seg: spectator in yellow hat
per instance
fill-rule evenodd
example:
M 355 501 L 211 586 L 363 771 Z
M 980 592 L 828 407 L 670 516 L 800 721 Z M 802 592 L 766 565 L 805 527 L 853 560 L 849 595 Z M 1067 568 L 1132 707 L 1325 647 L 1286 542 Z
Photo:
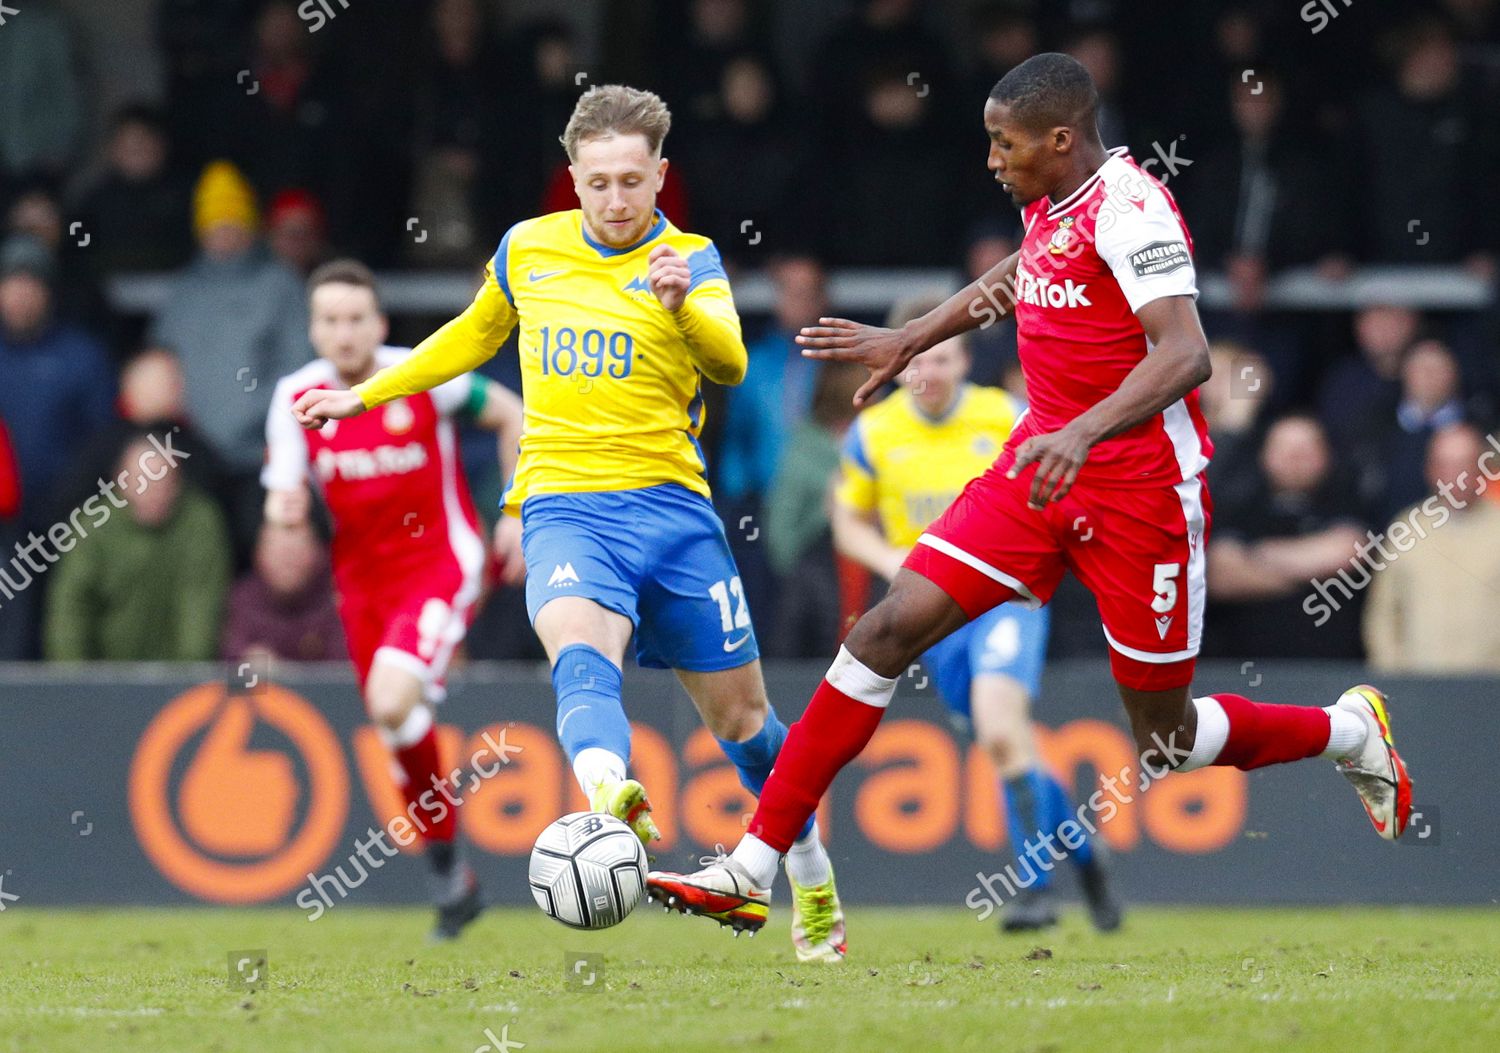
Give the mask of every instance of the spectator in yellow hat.
M 221 160 L 208 163 L 195 187 L 193 203 L 194 232 L 205 254 L 215 259 L 231 259 L 242 255 L 252 247 L 259 233 L 260 219 L 254 190 L 238 169 L 231 162 Z
M 149 343 L 174 350 L 182 365 L 187 405 L 212 409 L 193 422 L 225 463 L 230 475 L 229 519 L 239 566 L 246 566 L 254 543 L 261 499 L 258 477 L 264 449 L 263 425 L 276 379 L 295 370 L 311 356 L 305 300 L 298 275 L 272 255 L 261 237 L 259 208 L 254 188 L 231 162 L 219 159 L 205 166 L 193 193 L 193 228 L 200 250 L 195 260 L 175 276 L 169 294 L 149 329 Z

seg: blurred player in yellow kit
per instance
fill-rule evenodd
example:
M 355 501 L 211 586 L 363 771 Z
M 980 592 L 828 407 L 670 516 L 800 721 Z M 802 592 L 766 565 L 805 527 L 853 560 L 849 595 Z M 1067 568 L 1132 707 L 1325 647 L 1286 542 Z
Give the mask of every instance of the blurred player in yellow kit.
M 730 386 L 742 381 L 748 359 L 727 277 L 711 240 L 676 229 L 654 206 L 669 164 L 660 154 L 671 118 L 660 97 L 612 84 L 582 95 L 562 136 L 581 209 L 524 220 L 505 234 L 471 306 L 418 346 L 410 357 L 348 391 L 311 391 L 295 404 L 302 425 L 312 428 L 442 384 L 489 359 L 518 324 L 525 416 L 518 468 L 502 500 L 505 512 L 522 516 L 528 611 L 550 659 L 558 704 L 558 734 L 591 807 L 628 821 L 645 842 L 658 836 L 644 788 L 627 774 L 631 731 L 621 703 L 621 665 L 633 632 L 638 664 L 675 671 L 749 791 L 759 794 L 787 732 L 768 702 L 744 590 L 710 497 L 699 436 L 703 422 L 702 378 Z M 844 924 L 830 863 L 810 818 L 785 857 L 794 894 L 793 941 L 802 960 L 840 961 L 845 951 Z M 755 930 L 764 920 L 764 907 L 732 903 L 716 915 L 723 924 Z

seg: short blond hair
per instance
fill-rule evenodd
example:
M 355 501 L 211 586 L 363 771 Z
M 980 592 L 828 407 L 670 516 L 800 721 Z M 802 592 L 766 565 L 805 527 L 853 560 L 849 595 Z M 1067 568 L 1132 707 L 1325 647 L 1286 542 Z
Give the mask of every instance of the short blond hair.
M 576 161 L 579 146 L 586 141 L 618 135 L 640 134 L 645 137 L 650 153 L 657 155 L 670 128 L 671 115 L 664 101 L 656 94 L 622 85 L 613 84 L 592 87 L 579 98 L 561 139 L 571 161 Z

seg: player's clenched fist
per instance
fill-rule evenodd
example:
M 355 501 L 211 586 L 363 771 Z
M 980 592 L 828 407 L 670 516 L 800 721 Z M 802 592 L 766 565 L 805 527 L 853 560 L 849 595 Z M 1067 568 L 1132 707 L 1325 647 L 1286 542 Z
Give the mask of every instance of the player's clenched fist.
M 662 244 L 653 249 L 649 256 L 648 282 L 653 293 L 667 310 L 674 312 L 681 308 L 687 294 L 690 282 L 690 270 L 686 260 L 668 245 Z
M 294 416 L 304 428 L 318 430 L 329 420 L 349 418 L 363 412 L 365 407 L 360 397 L 351 390 L 336 390 L 317 388 L 306 392 L 297 399 L 292 408 Z

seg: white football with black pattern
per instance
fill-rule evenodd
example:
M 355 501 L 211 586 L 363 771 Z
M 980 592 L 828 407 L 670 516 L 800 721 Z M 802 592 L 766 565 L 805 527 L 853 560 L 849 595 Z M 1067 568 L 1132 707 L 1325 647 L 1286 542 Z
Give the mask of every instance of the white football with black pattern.
M 603 929 L 622 922 L 641 900 L 649 865 L 643 844 L 627 824 L 612 816 L 594 812 L 574 812 L 560 818 L 548 826 L 537 839 L 530 858 L 529 884 L 536 902 L 545 913 L 568 926 L 581 929 Z

